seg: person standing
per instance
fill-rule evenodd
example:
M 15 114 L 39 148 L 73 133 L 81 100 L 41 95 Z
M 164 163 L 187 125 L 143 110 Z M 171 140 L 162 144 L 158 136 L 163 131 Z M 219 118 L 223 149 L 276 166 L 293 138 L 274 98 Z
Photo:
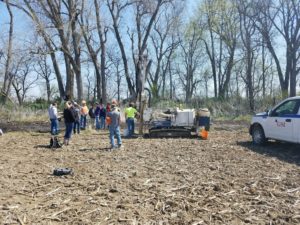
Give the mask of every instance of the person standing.
M 100 106 L 98 102 L 96 104 L 96 108 L 94 114 L 95 114 L 96 124 L 96 130 L 99 130 L 100 128 Z
M 95 126 L 95 109 L 96 111 L 95 107 L 96 107 L 94 103 L 93 102 L 90 108 L 88 113 L 89 115 L 91 127 L 94 128 Z
M 87 119 L 88 111 L 89 111 L 87 106 L 86 104 L 86 100 L 85 102 L 83 99 L 82 104 L 80 111 L 80 116 L 81 114 L 80 120 L 80 124 L 82 129 L 85 130 L 86 128 L 87 123 Z
M 111 111 L 111 107 L 110 103 L 107 103 L 106 108 L 106 116 L 107 114 L 108 113 Z M 106 127 L 109 128 L 109 125 L 106 121 Z M 107 119 L 107 118 L 106 117 L 106 119 Z
M 58 133 L 58 124 L 59 124 L 58 120 L 57 103 L 55 102 L 53 102 L 50 106 L 48 110 L 48 112 L 51 124 L 51 135 L 57 135 Z
M 74 112 L 73 114 L 72 108 L 72 104 L 69 100 L 67 103 L 66 101 L 65 108 L 63 114 L 66 130 L 65 128 L 64 143 L 66 145 L 70 144 L 69 143 L 69 141 L 71 137 L 73 129 L 73 125 L 75 121 Z
M 110 103 L 107 103 L 106 107 L 106 111 L 107 113 L 111 111 L 111 107 Z
M 73 127 L 73 132 L 75 135 L 77 130 L 77 134 L 80 134 L 80 109 L 79 105 L 75 102 L 74 101 L 72 108 L 75 120 Z
M 100 116 L 99 114 L 100 118 L 100 129 L 105 129 L 106 112 L 106 109 L 102 103 L 100 105 Z
M 111 149 L 116 148 L 114 137 L 116 136 L 118 146 L 116 147 L 120 148 L 122 147 L 122 143 L 120 131 L 121 118 L 120 117 L 120 112 L 116 104 L 112 102 L 111 107 L 111 111 L 107 113 L 107 117 L 111 118 L 110 119 L 109 130 L 109 136 L 111 145 Z
M 135 124 L 134 119 L 137 113 L 138 113 L 136 109 L 132 106 L 134 106 L 133 103 L 129 103 L 129 108 L 128 106 L 125 110 L 125 115 L 128 132 L 128 136 L 126 137 L 131 137 L 134 133 L 135 128 Z

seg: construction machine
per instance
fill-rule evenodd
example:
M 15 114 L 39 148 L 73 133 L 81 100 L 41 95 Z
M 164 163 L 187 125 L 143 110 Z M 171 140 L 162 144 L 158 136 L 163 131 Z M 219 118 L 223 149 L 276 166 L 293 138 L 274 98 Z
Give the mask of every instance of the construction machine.
M 198 110 L 192 109 L 182 109 L 176 108 L 173 110 L 169 109 L 163 112 L 156 111 L 152 112 L 149 121 L 149 137 L 184 137 L 201 136 L 201 130 L 204 129 L 207 131 L 209 130 L 210 122 L 210 114 L 208 109 L 202 109 Z

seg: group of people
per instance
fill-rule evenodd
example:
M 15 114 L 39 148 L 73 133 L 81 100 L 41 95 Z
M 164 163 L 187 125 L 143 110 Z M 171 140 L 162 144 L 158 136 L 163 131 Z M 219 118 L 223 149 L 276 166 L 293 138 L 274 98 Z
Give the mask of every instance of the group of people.
M 105 121 L 106 117 L 106 114 L 111 111 L 111 107 L 110 103 L 107 103 L 106 108 L 103 103 L 98 103 L 98 101 L 95 105 L 94 103 L 89 110 L 89 117 L 90 115 L 92 125 L 94 126 L 96 130 L 105 129 L 106 127 Z
M 64 144 L 68 145 L 72 135 L 72 133 L 76 134 L 80 134 L 80 130 L 86 129 L 88 121 L 87 116 L 89 115 L 91 123 L 95 128 L 97 130 L 109 128 L 109 137 L 111 145 L 111 148 L 122 148 L 122 143 L 120 127 L 121 123 L 121 116 L 120 109 L 116 100 L 112 100 L 111 104 L 109 103 L 105 106 L 101 103 L 97 103 L 92 105 L 89 110 L 87 106 L 86 101 L 82 101 L 80 105 L 73 101 L 67 101 L 64 108 L 63 115 L 65 126 Z M 134 104 L 130 102 L 129 106 L 125 110 L 125 115 L 128 132 L 127 137 L 132 137 L 135 128 L 134 119 L 138 113 L 136 109 L 134 108 Z M 58 113 L 57 107 L 57 103 L 52 103 L 49 108 L 48 112 L 51 124 L 51 134 L 54 136 L 58 134 L 59 130 L 59 121 L 60 117 Z M 117 140 L 117 144 L 115 144 L 114 140 L 115 136 Z

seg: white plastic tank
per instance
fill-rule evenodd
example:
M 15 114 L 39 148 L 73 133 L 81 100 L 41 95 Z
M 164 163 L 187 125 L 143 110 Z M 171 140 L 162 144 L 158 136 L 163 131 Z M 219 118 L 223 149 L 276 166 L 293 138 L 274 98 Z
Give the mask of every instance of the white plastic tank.
M 175 126 L 192 126 L 194 125 L 195 111 L 194 109 L 179 109 L 177 108 L 175 112 L 175 116 L 176 117 L 172 118 L 172 125 Z
M 145 122 L 149 122 L 151 118 L 152 112 L 152 108 L 148 108 L 144 110 L 143 119 Z

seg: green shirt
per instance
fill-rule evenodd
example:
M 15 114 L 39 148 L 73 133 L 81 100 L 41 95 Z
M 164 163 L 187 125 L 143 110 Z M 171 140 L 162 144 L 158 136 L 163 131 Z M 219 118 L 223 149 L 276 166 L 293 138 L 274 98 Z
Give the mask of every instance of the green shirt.
M 134 118 L 136 113 L 137 113 L 137 110 L 136 109 L 132 107 L 129 107 L 125 109 L 125 113 L 128 119 L 129 118 Z

